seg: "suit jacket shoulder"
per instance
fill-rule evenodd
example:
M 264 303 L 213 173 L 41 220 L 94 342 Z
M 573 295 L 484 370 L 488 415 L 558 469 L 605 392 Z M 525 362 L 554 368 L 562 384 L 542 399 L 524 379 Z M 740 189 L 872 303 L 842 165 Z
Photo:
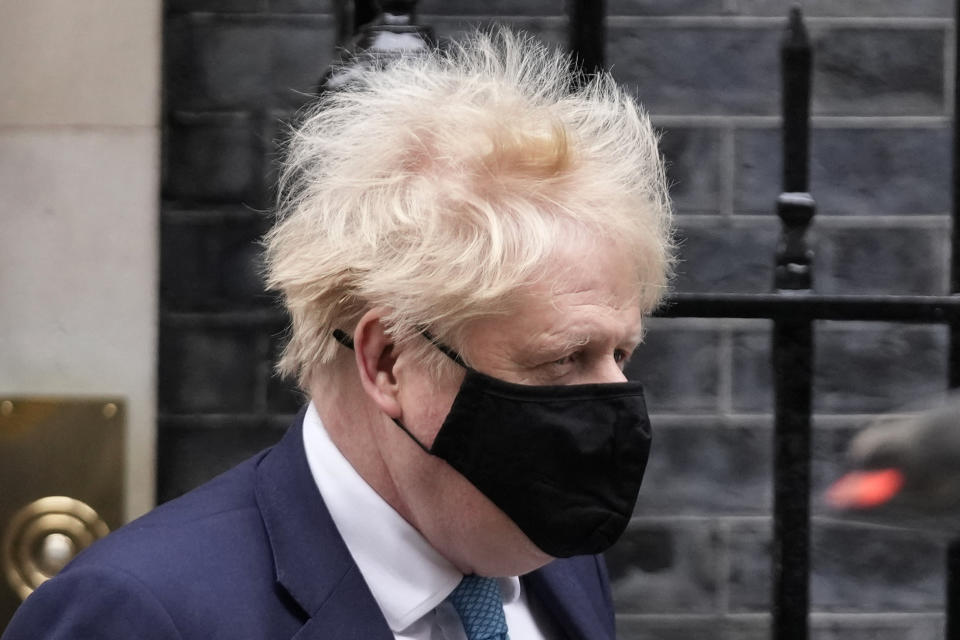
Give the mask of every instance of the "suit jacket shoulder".
M 188 494 L 161 507 L 119 529 L 78 556 L 64 571 L 43 585 L 21 606 L 4 635 L 4 640 L 79 638 L 261 638 L 292 637 L 301 626 L 306 615 L 276 589 L 270 547 L 255 499 L 254 483 L 261 454 Z
M 74 640 L 78 638 L 168 640 L 245 640 L 281 639 L 392 640 L 393 636 L 326 509 L 309 470 L 303 449 L 300 419 L 275 447 L 258 455 L 195 490 L 124 526 L 83 552 L 57 576 L 43 585 L 20 607 L 3 636 L 3 640 Z M 613 615 L 605 574 L 598 558 L 585 557 L 555 562 L 523 578 L 525 584 L 571 639 L 598 640 L 613 637 Z

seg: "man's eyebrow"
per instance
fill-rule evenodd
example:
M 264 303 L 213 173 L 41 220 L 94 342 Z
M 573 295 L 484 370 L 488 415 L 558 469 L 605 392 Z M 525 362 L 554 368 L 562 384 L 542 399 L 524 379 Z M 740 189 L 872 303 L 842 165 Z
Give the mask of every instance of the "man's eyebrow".
M 560 344 L 561 344 L 563 350 L 567 350 L 585 346 L 591 342 L 590 336 L 584 334 L 565 337 Z
M 542 344 L 534 349 L 538 352 L 563 352 L 588 345 L 595 340 L 595 337 L 588 334 L 576 334 Z M 640 328 L 627 334 L 624 341 L 638 346 L 642 342 L 645 332 L 644 328 Z
M 541 341 L 533 342 L 528 345 L 527 353 L 532 357 L 549 356 L 563 353 L 587 345 L 591 341 L 589 336 L 583 334 L 579 334 L 571 336 L 562 336 L 558 334 L 551 336 L 545 340 Z

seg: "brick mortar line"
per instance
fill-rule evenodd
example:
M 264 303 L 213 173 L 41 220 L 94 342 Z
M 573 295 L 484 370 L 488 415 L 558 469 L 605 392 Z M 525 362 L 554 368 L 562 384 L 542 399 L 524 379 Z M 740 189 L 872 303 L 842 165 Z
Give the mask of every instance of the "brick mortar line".
M 674 220 L 677 227 L 682 228 L 686 226 L 697 227 L 714 225 L 725 228 L 736 228 L 742 225 L 751 225 L 774 224 L 779 225 L 780 221 L 774 213 L 772 204 L 770 213 L 746 214 L 733 214 L 729 216 L 724 216 L 720 214 L 678 214 Z M 773 254 L 771 252 L 771 264 Z
M 226 222 L 239 223 L 272 222 L 274 215 L 273 210 L 265 210 L 255 209 L 242 204 L 233 204 L 211 203 L 208 207 L 191 205 L 182 207 L 179 200 L 164 199 L 161 203 L 161 221 L 170 224 L 193 226 L 203 226 L 220 224 Z
M 769 613 L 720 613 L 710 614 L 677 612 L 673 613 L 644 614 L 640 613 L 617 613 L 616 617 L 621 621 L 654 622 L 704 622 L 704 623 L 729 621 L 736 622 L 742 622 L 755 621 L 759 623 L 769 621 L 771 617 Z
M 678 412 L 659 412 L 653 411 L 651 415 L 651 421 L 659 428 L 670 429 L 690 427 L 697 428 L 725 429 L 754 428 L 773 429 L 773 413 L 739 414 L 732 413 L 726 414 L 716 413 L 691 414 Z
M 245 429 L 256 429 L 261 427 L 265 424 L 276 424 L 278 428 L 282 425 L 284 427 L 296 416 L 292 413 L 263 411 L 265 412 L 232 412 L 198 413 L 193 412 L 179 413 L 167 410 L 158 412 L 157 421 L 161 429 L 168 428 L 186 428 L 184 427 L 215 430 L 222 428 L 223 423 L 230 423 L 230 426 Z
M 431 20 L 454 20 L 467 22 L 480 21 L 520 21 L 535 20 L 551 22 L 561 22 L 566 23 L 568 19 L 567 15 L 557 14 L 536 14 L 532 15 L 520 14 L 513 15 L 491 14 L 476 14 L 472 15 L 458 14 L 418 14 L 417 19 L 417 23 L 423 26 L 432 26 Z
M 282 423 L 293 418 L 293 414 L 280 411 L 222 412 L 205 413 L 192 411 L 180 413 L 166 409 L 158 414 L 158 422 L 174 426 L 197 426 L 203 428 L 218 428 L 222 422 L 230 422 L 239 427 L 257 427 L 263 421 Z M 743 427 L 764 428 L 768 426 L 772 429 L 772 413 L 742 414 L 729 414 L 725 416 L 713 414 L 655 413 L 651 414 L 651 420 L 658 423 L 658 427 L 669 429 L 685 427 L 696 428 L 739 428 Z M 912 413 L 882 413 L 830 414 L 813 414 L 816 429 L 830 430 L 848 427 L 882 418 L 896 419 L 910 417 Z M 722 424 L 731 419 L 744 421 L 737 424 Z M 706 518 L 715 516 L 688 516 Z
M 841 526 L 845 528 L 852 529 L 882 530 L 888 532 L 909 532 L 915 534 L 917 538 L 922 539 L 927 542 L 939 542 L 948 543 L 953 535 L 945 530 L 942 531 L 922 528 L 915 526 L 889 524 L 855 519 L 856 515 L 849 518 L 840 517 L 836 515 L 831 515 L 816 513 L 811 518 L 812 525 L 827 526 Z M 937 519 L 934 517 L 928 517 L 929 522 Z
M 732 533 L 730 522 L 722 521 L 717 524 L 717 529 L 720 537 L 721 547 L 718 554 L 716 570 L 717 598 L 717 609 L 725 615 L 730 614 L 731 586 L 731 569 L 733 564 L 731 559 Z
M 609 14 L 606 18 L 607 23 L 620 23 L 628 25 L 645 22 L 654 26 L 691 26 L 748 28 L 783 27 L 786 23 L 786 15 L 753 16 L 735 15 L 670 15 L 650 16 L 631 14 Z M 805 15 L 804 20 L 810 26 L 873 27 L 915 29 L 950 27 L 953 18 L 946 16 L 837 16 Z M 164 18 L 165 22 L 174 19 L 189 19 L 233 21 L 269 21 L 273 19 L 312 19 L 335 20 L 334 14 L 328 11 L 276 11 L 266 8 L 260 10 L 228 12 L 209 10 L 190 10 L 170 12 Z M 418 24 L 431 27 L 431 21 L 459 20 L 464 21 L 489 21 L 493 20 L 516 21 L 535 20 L 568 21 L 566 14 L 498 14 L 424 13 L 418 15 Z
M 268 20 L 276 18 L 287 20 L 295 20 L 310 19 L 318 21 L 331 21 L 335 23 L 336 17 L 333 13 L 320 11 L 312 12 L 271 11 L 260 14 Z
M 844 621 L 862 621 L 865 625 L 874 622 L 894 622 L 927 621 L 936 622 L 945 618 L 943 613 L 934 611 L 926 612 L 832 612 L 810 611 L 813 620 L 819 622 Z M 733 621 L 766 621 L 770 619 L 770 613 L 725 613 L 719 614 L 685 613 L 668 613 L 647 614 L 639 613 L 618 613 L 617 618 L 624 620 L 629 620 L 659 622 L 692 622 L 696 621 L 711 622 L 728 620 Z
M 724 163 L 721 188 L 721 199 L 722 203 L 721 212 L 725 217 L 732 217 L 736 209 L 736 173 L 737 169 L 736 138 L 736 126 L 731 122 L 726 125 L 723 129 L 721 141 L 721 159 Z
M 656 525 L 676 523 L 693 524 L 704 522 L 715 523 L 725 523 L 729 525 L 741 523 L 767 523 L 772 521 L 772 515 L 714 515 L 678 514 L 674 515 L 666 514 L 661 515 L 631 516 L 631 523 Z
M 953 113 L 954 105 L 955 66 L 956 62 L 955 54 L 956 50 L 956 28 L 952 23 L 950 28 L 946 30 L 944 41 L 944 58 L 943 62 L 944 84 L 944 113 L 949 117 Z
M 787 16 L 646 16 L 617 14 L 606 16 L 607 26 L 630 26 L 714 28 L 767 29 L 775 28 L 781 29 L 786 26 Z M 908 30 L 927 29 L 946 29 L 952 27 L 952 17 L 881 17 L 859 16 L 844 17 L 840 16 L 804 16 L 804 23 L 812 29 L 841 27 L 850 28 L 875 28 Z
M 945 115 L 913 116 L 834 116 L 816 115 L 811 118 L 812 127 L 824 129 L 846 128 L 857 129 L 869 128 L 884 129 L 909 128 L 933 128 L 946 127 L 951 124 L 951 116 Z M 781 116 L 767 115 L 711 115 L 689 114 L 650 114 L 651 122 L 656 127 L 668 127 L 672 126 L 685 127 L 724 128 L 722 127 L 777 129 L 782 125 Z
M 721 328 L 719 322 L 721 320 L 726 321 L 733 330 L 765 330 L 772 319 L 760 318 L 728 318 L 706 317 L 677 317 L 673 318 L 651 317 L 646 320 L 648 327 L 657 332 L 676 328 L 698 331 L 720 332 Z M 874 320 L 824 320 L 816 320 L 828 327 L 836 327 L 846 325 L 879 325 L 902 326 L 902 322 Z M 925 326 L 943 326 L 939 323 L 931 323 L 913 325 L 917 328 Z M 745 295 L 761 295 L 770 294 L 769 290 L 768 291 L 752 292 Z M 855 296 L 859 294 L 839 294 Z
M 240 123 L 250 123 L 257 124 L 256 121 L 264 110 L 263 105 L 258 105 L 247 108 L 239 107 L 232 105 L 232 107 L 212 109 L 179 109 L 174 106 L 165 109 L 164 115 L 171 120 L 170 124 L 187 125 L 208 125 L 233 122 Z M 164 128 L 168 128 L 168 122 L 163 122 Z
M 855 612 L 822 612 L 812 611 L 811 615 L 814 621 L 828 622 L 833 621 L 861 621 L 865 624 L 870 624 L 876 622 L 919 621 L 923 620 L 936 621 L 942 620 L 945 615 L 941 612 Z
M 950 264 L 953 250 L 960 251 L 960 247 L 953 249 L 951 241 L 952 220 L 948 218 L 944 227 L 944 232 L 939 243 L 935 247 L 935 251 L 939 253 L 939 263 L 945 267 L 940 270 L 940 283 L 939 290 L 948 293 L 951 291 L 951 269 Z
M 716 353 L 718 377 L 717 382 L 717 395 L 718 409 L 721 414 L 732 413 L 734 396 L 733 386 L 734 374 L 733 355 L 734 351 L 733 344 L 733 329 L 729 323 L 721 320 L 720 333 Z
M 329 12 L 299 12 L 259 10 L 230 12 L 207 11 L 201 10 L 195 11 L 186 10 L 171 13 L 164 17 L 164 24 L 176 20 L 180 20 L 203 22 L 257 22 L 268 23 L 272 20 L 278 18 L 287 20 L 291 19 L 317 21 L 321 18 L 325 21 L 335 21 L 335 15 Z
M 889 115 L 885 116 L 859 115 L 838 116 L 814 115 L 811 119 L 812 128 L 851 128 L 855 129 L 870 128 L 883 129 L 906 128 L 931 128 L 950 126 L 952 117 L 947 115 Z M 781 127 L 782 119 L 777 115 L 748 115 L 664 114 L 650 113 L 651 123 L 656 127 L 678 126 L 683 127 L 710 127 L 757 128 L 773 129 Z M 296 112 L 259 106 L 248 108 L 180 109 L 170 105 L 164 112 L 180 124 L 199 124 L 235 121 L 248 122 L 264 113 L 265 108 L 270 112 L 292 114 Z M 150 130 L 167 128 L 165 122 L 155 125 L 0 125 L 0 129 L 58 128 L 138 130 L 143 129 Z M 279 116 L 276 121 L 284 121 Z
M 952 117 L 944 115 L 908 116 L 904 115 L 884 116 L 837 116 L 815 115 L 811 122 L 814 128 L 876 128 L 880 129 L 889 128 L 928 128 L 949 126 Z
M 946 328 L 946 323 L 942 321 L 938 322 L 934 321 L 917 323 L 916 324 L 906 321 L 900 322 L 885 320 L 819 320 L 815 322 L 820 323 L 819 331 L 834 332 L 838 333 L 853 327 L 861 331 L 873 327 L 897 327 L 899 331 L 908 331 L 912 329 L 918 330 L 926 328 L 942 328 L 945 332 Z M 822 415 L 849 415 L 845 413 L 825 413 Z
M 6 123 L 0 124 L 0 134 L 15 133 L 71 132 L 84 133 L 133 133 L 154 132 L 161 133 L 161 122 L 145 125 L 123 124 L 95 124 L 91 123 L 69 124 L 26 124 Z
M 255 340 L 255 346 L 257 353 L 257 374 L 254 381 L 253 398 L 254 412 L 259 413 L 268 413 L 269 407 L 269 391 L 273 370 L 273 363 L 270 354 L 270 346 L 271 334 L 260 333 Z
M 814 219 L 813 226 L 825 229 L 854 229 L 925 228 L 948 229 L 950 224 L 949 213 L 933 214 L 914 214 L 905 213 L 866 215 L 848 215 L 819 212 Z M 710 227 L 736 229 L 747 227 L 779 224 L 779 220 L 776 216 L 771 205 L 771 213 L 736 213 L 729 216 L 718 214 L 677 214 L 675 218 L 676 226 L 701 229 Z M 816 201 L 816 193 L 812 194 Z
M 631 527 L 669 527 L 673 525 L 714 525 L 722 536 L 726 531 L 732 536 L 734 527 L 746 525 L 772 526 L 773 517 L 772 513 L 763 515 L 744 515 L 728 514 L 706 515 L 672 514 L 661 514 L 641 516 L 635 515 L 631 518 Z M 926 542 L 945 545 L 949 542 L 950 534 L 916 527 L 891 525 L 878 522 L 871 522 L 852 520 L 813 513 L 811 517 L 811 528 L 825 529 L 838 528 L 874 532 L 915 534 L 919 538 Z
M 277 308 L 266 306 L 259 308 L 224 311 L 162 309 L 159 314 L 160 325 L 165 328 L 226 329 L 258 330 L 265 326 L 282 328 L 286 326 L 288 319 L 285 312 Z M 658 331 L 678 328 L 696 331 L 721 331 L 721 326 L 717 318 L 654 318 L 647 319 L 648 325 Z M 755 330 L 759 332 L 767 330 L 769 319 L 742 318 L 721 319 L 733 330 Z M 854 326 L 899 325 L 903 324 L 889 321 L 847 320 L 822 320 L 826 327 Z M 935 323 L 926 323 L 918 326 L 941 326 Z M 766 291 L 751 292 L 758 294 L 770 293 Z
M 772 512 L 764 514 L 669 514 L 633 515 L 630 522 L 635 525 L 652 525 L 657 526 L 677 523 L 684 524 L 697 524 L 701 523 L 712 524 L 727 528 L 741 524 L 765 524 L 772 523 L 773 517 Z M 928 532 L 924 536 L 917 528 L 849 519 L 812 512 L 811 517 L 811 524 L 815 526 L 831 526 L 838 525 L 848 528 L 878 530 L 897 532 L 909 531 L 917 532 L 920 537 L 928 538 L 934 540 L 940 540 L 944 536 L 935 532 Z
M 813 220 L 815 225 L 830 229 L 879 228 L 887 229 L 903 227 L 948 229 L 950 224 L 949 213 L 945 212 L 941 214 L 886 214 L 873 216 L 863 215 L 838 215 L 822 214 Z
M 773 413 L 771 412 L 721 414 L 717 413 L 692 414 L 677 412 L 651 412 L 651 420 L 658 428 L 669 429 L 689 428 L 722 429 L 756 428 L 773 430 Z M 831 431 L 855 427 L 884 418 L 906 417 L 911 414 L 893 414 L 885 412 L 840 414 L 834 413 L 819 413 L 815 412 L 811 415 L 814 430 Z
M 658 318 L 654 317 L 647 319 L 648 327 L 654 329 L 677 328 L 677 324 L 683 327 L 700 330 L 719 330 L 716 318 L 698 318 L 694 317 L 680 318 Z M 739 330 L 751 328 L 763 329 L 770 320 L 747 318 L 728 318 L 723 320 L 731 330 Z
M 289 321 L 285 311 L 274 307 L 265 306 L 260 308 L 224 311 L 189 311 L 161 309 L 159 315 L 160 329 L 190 328 L 234 330 L 232 329 L 259 330 L 277 325 L 285 327 Z
M 906 419 L 919 413 L 922 410 L 918 408 L 917 411 L 912 412 L 898 411 L 870 413 L 840 414 L 822 414 L 816 417 L 817 427 L 827 429 L 837 429 L 846 427 L 851 422 L 870 422 L 878 419 L 901 420 Z

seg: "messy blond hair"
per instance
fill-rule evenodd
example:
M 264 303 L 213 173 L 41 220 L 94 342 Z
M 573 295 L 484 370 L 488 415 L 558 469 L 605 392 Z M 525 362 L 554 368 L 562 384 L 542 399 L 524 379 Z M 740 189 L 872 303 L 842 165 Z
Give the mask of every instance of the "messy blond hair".
M 446 48 L 356 72 L 348 86 L 325 94 L 315 103 L 291 138 L 280 181 L 278 221 L 266 238 L 267 283 L 281 293 L 292 319 L 291 337 L 278 367 L 283 374 L 296 374 L 303 386 L 338 353 L 332 329 L 351 331 L 364 310 L 380 305 L 390 310 L 386 323 L 395 340 L 406 340 L 427 328 L 452 343 L 471 319 L 507 311 L 514 292 L 536 281 L 561 245 L 580 238 L 602 243 L 634 262 L 640 307 L 650 312 L 662 295 L 671 264 L 670 205 L 656 137 L 642 108 L 606 74 L 598 74 L 574 89 L 569 58 L 525 36 L 501 29 L 476 33 Z

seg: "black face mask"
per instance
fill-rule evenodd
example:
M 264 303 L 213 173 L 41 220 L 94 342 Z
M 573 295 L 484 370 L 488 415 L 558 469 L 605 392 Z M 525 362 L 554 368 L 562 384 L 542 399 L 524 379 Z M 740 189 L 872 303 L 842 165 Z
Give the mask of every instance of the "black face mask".
M 512 519 L 534 544 L 554 558 L 603 552 L 619 538 L 629 522 L 640 487 L 649 452 L 651 433 L 641 384 L 637 382 L 536 386 L 509 383 L 483 374 L 466 366 L 457 353 L 425 334 L 432 343 L 467 371 L 454 402 L 431 447 L 426 447 L 398 421 L 394 420 L 421 448 L 447 462 Z M 343 331 L 335 330 L 334 338 L 352 349 L 352 341 Z

